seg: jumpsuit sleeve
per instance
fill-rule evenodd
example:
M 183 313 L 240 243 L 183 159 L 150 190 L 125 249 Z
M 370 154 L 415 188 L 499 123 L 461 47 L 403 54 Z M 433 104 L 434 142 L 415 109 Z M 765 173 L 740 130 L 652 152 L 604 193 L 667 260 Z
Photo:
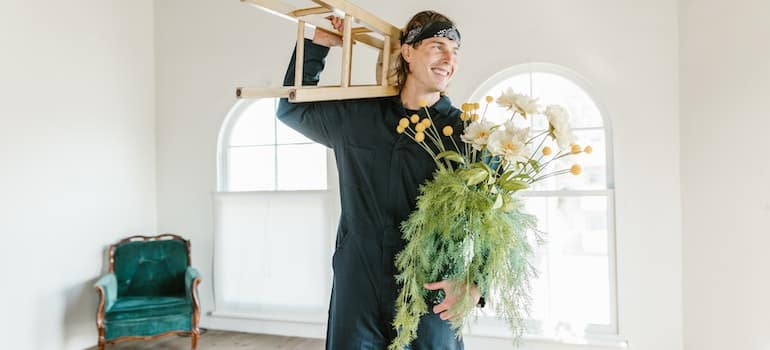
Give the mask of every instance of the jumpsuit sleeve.
M 277 118 L 288 126 L 316 142 L 332 148 L 340 141 L 343 118 L 347 115 L 346 108 L 347 104 L 341 101 L 326 101 L 295 103 L 290 103 L 286 97 L 279 100 L 277 112 Z M 330 48 L 320 45 L 314 44 L 311 40 L 305 39 L 304 43 L 303 78 L 303 86 L 317 86 L 320 79 L 320 73 L 324 69 L 326 56 Z M 284 78 L 284 86 L 293 86 L 295 73 L 296 46 Z

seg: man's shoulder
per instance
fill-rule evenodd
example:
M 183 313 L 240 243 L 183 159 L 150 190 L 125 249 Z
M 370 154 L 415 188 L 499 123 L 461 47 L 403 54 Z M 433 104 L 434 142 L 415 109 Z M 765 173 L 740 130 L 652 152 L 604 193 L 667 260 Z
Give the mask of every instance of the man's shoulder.
M 353 106 L 366 109 L 369 108 L 382 108 L 391 106 L 398 101 L 394 99 L 394 96 L 384 96 L 382 97 L 373 97 L 354 99 L 340 100 L 340 102 Z

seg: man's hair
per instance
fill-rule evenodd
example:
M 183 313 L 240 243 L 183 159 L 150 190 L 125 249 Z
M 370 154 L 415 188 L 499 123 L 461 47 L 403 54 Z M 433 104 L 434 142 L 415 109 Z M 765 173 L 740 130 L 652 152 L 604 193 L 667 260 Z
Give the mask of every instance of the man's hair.
M 396 85 L 400 91 L 405 84 L 409 71 L 409 66 L 408 64 L 401 54 L 400 48 L 395 56 L 398 57 L 390 61 L 394 63 L 389 71 L 388 78 L 391 85 Z M 414 15 L 409 21 L 406 26 L 402 31 L 405 35 L 415 28 L 423 26 L 433 22 L 446 22 L 454 25 L 454 22 L 447 17 L 439 13 L 432 11 L 423 11 Z M 419 41 L 411 44 L 416 49 L 423 41 Z

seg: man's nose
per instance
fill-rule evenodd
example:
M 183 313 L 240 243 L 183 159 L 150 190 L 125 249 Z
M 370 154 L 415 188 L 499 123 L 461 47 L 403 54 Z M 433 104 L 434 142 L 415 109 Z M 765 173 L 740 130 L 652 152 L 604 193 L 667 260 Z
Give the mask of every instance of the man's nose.
M 453 55 L 452 52 L 452 51 L 449 51 L 445 52 L 442 58 L 445 63 L 453 63 L 457 61 L 457 56 Z
M 441 56 L 442 62 L 448 63 L 453 62 L 455 57 L 454 56 L 452 52 L 448 50 L 445 50 Z

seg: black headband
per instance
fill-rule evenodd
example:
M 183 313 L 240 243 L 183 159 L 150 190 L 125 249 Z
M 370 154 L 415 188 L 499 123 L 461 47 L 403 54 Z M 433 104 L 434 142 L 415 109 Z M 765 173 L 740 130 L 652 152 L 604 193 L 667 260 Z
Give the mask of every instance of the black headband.
M 432 37 L 443 37 L 457 42 L 458 46 L 460 45 L 461 37 L 459 32 L 453 24 L 446 22 L 432 22 L 424 26 L 420 26 L 416 27 L 401 37 L 401 44 L 413 44 Z

